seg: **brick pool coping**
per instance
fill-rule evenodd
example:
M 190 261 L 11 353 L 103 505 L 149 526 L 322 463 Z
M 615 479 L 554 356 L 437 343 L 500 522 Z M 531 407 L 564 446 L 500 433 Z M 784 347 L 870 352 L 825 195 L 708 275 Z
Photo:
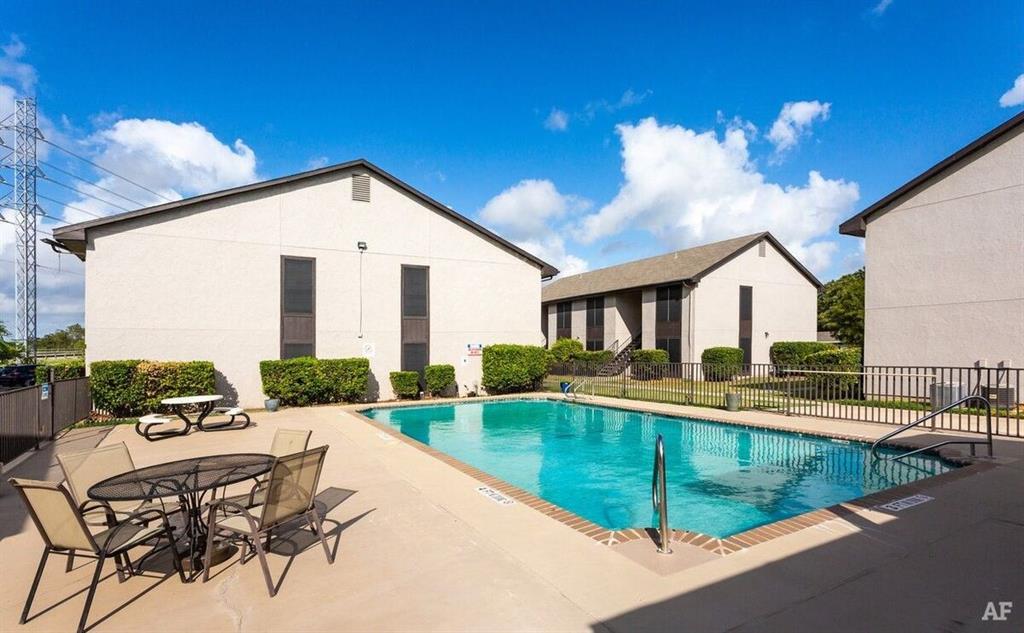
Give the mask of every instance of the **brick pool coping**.
M 943 473 L 750 529 L 725 538 L 719 538 L 697 532 L 673 529 L 670 541 L 693 546 L 723 556 L 812 527 L 940 486 L 951 481 L 974 475 L 992 468 L 994 464 L 956 456 L 942 456 L 943 460 L 960 465 L 956 469 Z M 655 528 L 632 528 L 610 530 L 408 436 L 391 426 L 366 417 L 362 412 L 372 409 L 414 406 L 430 406 L 432 402 L 412 401 L 408 402 L 365 405 L 349 411 L 355 416 L 379 430 L 429 455 L 501 493 L 567 526 L 600 543 L 610 546 L 645 538 L 657 543 L 658 537 Z M 740 422 L 708 416 L 686 414 L 685 418 L 735 426 L 780 431 L 802 435 L 862 443 L 869 440 L 863 437 L 825 432 L 797 431 L 784 426 L 754 422 Z M 676 417 L 683 416 L 642 407 L 631 401 L 609 404 L 602 400 L 589 403 L 598 406 Z M 517 399 L 542 399 L 556 401 L 563 400 L 547 394 L 528 395 L 518 394 L 514 396 L 475 398 L 475 402 Z M 887 442 L 884 446 L 912 449 L 913 445 Z M 438 405 L 465 403 L 460 400 L 432 403 Z

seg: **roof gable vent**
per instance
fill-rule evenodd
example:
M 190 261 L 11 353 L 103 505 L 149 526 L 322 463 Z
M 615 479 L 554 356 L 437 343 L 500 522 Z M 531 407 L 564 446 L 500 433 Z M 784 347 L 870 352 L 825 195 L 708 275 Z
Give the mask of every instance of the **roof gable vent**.
M 352 178 L 352 201 L 370 202 L 370 176 L 367 174 L 354 174 Z

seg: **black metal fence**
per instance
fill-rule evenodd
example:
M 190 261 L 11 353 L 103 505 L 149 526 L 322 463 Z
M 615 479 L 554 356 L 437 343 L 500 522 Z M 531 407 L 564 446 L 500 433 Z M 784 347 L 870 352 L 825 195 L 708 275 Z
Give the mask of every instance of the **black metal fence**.
M 91 412 L 91 401 L 88 378 L 82 377 L 33 386 L 0 393 L 0 463 L 9 462 L 25 451 L 37 446 L 41 441 L 54 438 L 57 433 L 90 416 Z
M 617 375 L 600 376 L 592 364 L 564 363 L 553 367 L 546 381 L 547 389 L 558 390 L 561 382 L 568 382 L 575 393 L 700 406 L 725 407 L 727 394 L 734 394 L 740 408 L 763 410 L 787 414 L 903 425 L 967 396 L 983 396 L 991 402 L 993 409 L 993 434 L 1024 438 L 1024 370 L 1016 368 L 865 366 L 853 371 L 830 370 L 818 367 L 753 364 L 726 366 L 695 363 L 634 363 Z M 935 418 L 932 428 L 976 432 L 984 432 L 985 414 L 981 408 L 964 405 Z

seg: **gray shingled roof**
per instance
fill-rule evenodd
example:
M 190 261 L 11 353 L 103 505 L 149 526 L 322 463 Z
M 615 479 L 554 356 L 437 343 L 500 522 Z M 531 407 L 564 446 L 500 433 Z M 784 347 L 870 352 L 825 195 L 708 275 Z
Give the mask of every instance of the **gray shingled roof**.
M 812 274 L 767 231 L 734 238 L 566 277 L 558 279 L 544 286 L 541 299 L 544 303 L 623 290 L 687 281 L 696 281 L 762 239 L 768 240 L 803 274 L 816 286 L 821 287 L 820 281 Z

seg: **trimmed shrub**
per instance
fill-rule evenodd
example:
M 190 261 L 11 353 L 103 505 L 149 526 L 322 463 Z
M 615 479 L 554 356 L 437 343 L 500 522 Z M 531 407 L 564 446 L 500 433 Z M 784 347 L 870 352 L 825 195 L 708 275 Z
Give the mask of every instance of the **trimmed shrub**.
M 669 359 L 669 355 L 666 350 L 656 349 L 638 349 L 632 351 L 630 358 L 632 366 L 632 378 L 639 380 L 648 380 L 657 379 L 663 377 L 668 367 Z
M 164 362 L 133 360 L 118 360 L 114 361 L 97 361 L 90 364 L 90 385 L 94 407 L 118 417 L 128 417 L 156 411 L 161 408 L 160 400 L 172 397 L 214 393 L 214 364 L 207 361 Z
M 712 381 L 725 381 L 730 380 L 742 370 L 743 360 L 743 349 L 730 347 L 709 347 L 702 352 L 701 359 L 705 380 Z
M 83 358 L 69 358 L 63 359 L 41 360 L 37 363 L 35 372 L 36 384 L 41 384 L 49 380 L 49 373 L 52 368 L 53 376 L 55 381 L 71 379 L 77 378 L 85 376 L 85 363 Z
M 318 359 L 319 376 L 323 383 L 323 402 L 353 402 L 365 400 L 367 395 L 370 370 L 370 364 L 369 359 L 361 357 L 337 359 Z
M 573 356 L 573 360 L 590 365 L 603 365 L 610 361 L 614 355 L 611 350 L 598 350 L 594 351 L 586 351 L 578 352 Z
M 659 349 L 636 349 L 631 352 L 631 362 L 648 363 L 669 363 L 669 357 L 668 351 Z
M 135 367 L 135 381 L 140 384 L 143 395 L 143 413 L 160 410 L 160 400 L 167 398 L 215 393 L 214 364 L 208 361 L 167 362 L 151 361 L 142 361 Z
M 447 392 L 451 386 L 455 384 L 455 367 L 449 364 L 438 364 L 425 366 L 424 375 L 427 390 L 433 396 L 440 396 Z
M 562 338 L 557 340 L 551 345 L 550 352 L 555 361 L 564 363 L 574 358 L 577 358 L 579 354 L 584 353 L 584 346 L 581 341 L 571 338 Z
M 803 365 L 807 356 L 817 352 L 833 349 L 834 345 L 827 343 L 815 341 L 780 341 L 772 344 L 770 348 L 770 360 L 772 364 L 788 367 Z
M 331 359 L 317 359 L 309 356 L 289 359 L 261 361 L 260 368 L 263 390 L 268 397 L 279 399 L 282 404 L 293 406 L 305 406 L 345 401 L 350 402 L 364 399 L 368 390 L 369 360 L 365 358 Z
M 390 373 L 390 382 L 395 395 L 400 398 L 417 398 L 420 392 L 419 385 L 419 373 L 415 371 L 394 371 Z
M 135 371 L 141 360 L 116 360 L 114 361 L 97 361 L 90 364 L 90 388 L 94 408 L 107 412 L 116 417 L 125 417 L 141 414 L 143 396 L 142 385 L 135 380 Z
M 833 346 L 829 349 L 820 351 L 809 355 L 804 359 L 804 366 L 821 371 L 844 372 L 860 372 L 861 349 L 857 347 L 848 347 L 842 348 Z M 858 396 L 860 381 L 859 373 L 849 374 L 827 374 L 807 373 L 805 375 L 809 384 L 813 386 L 815 394 L 819 397 L 827 399 L 835 399 L 854 398 Z
M 483 350 L 482 367 L 482 384 L 489 393 L 506 393 L 536 390 L 548 370 L 550 354 L 541 346 L 507 344 L 487 345 Z

